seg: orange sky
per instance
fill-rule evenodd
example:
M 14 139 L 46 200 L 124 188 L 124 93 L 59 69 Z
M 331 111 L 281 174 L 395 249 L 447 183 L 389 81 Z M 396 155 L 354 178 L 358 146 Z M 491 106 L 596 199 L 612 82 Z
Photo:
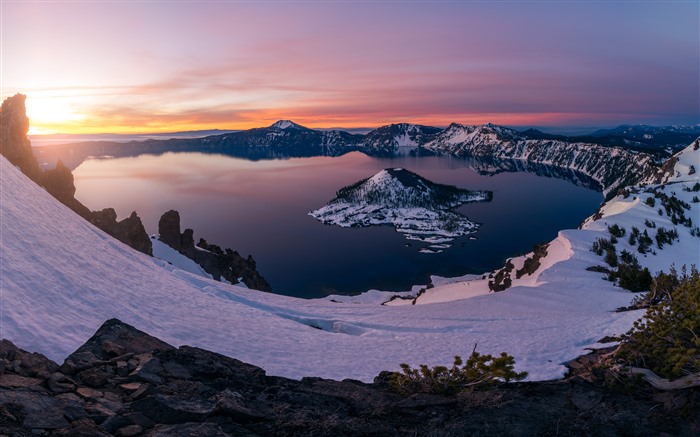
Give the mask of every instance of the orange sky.
M 374 127 L 394 122 L 411 122 L 442 126 L 452 123 L 477 124 L 488 122 L 512 126 L 611 126 L 624 123 L 667 124 L 698 124 L 700 109 L 700 6 L 697 1 L 603 2 L 260 2 L 52 2 L 27 0 L 2 2 L 2 99 L 19 92 L 26 94 L 32 133 L 138 133 L 209 129 L 244 129 L 269 125 L 279 119 L 290 119 L 309 127 Z

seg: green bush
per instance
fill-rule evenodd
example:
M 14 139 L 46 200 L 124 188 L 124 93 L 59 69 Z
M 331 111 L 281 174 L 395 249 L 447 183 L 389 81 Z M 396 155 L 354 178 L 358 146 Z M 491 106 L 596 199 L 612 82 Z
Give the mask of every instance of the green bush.
M 656 282 L 663 291 L 657 290 L 658 303 L 649 307 L 643 318 L 636 322 L 633 327 L 627 334 L 621 346 L 620 355 L 628 365 L 648 368 L 663 377 L 676 378 L 688 373 L 700 372 L 700 276 L 694 267 L 689 275 L 683 272 L 681 276 L 670 277 L 676 275 L 675 270 L 669 275 L 657 276 Z
M 404 394 L 410 394 L 420 392 L 438 394 L 452 394 L 471 389 L 492 386 L 504 382 L 519 381 L 527 377 L 527 372 L 514 372 L 515 359 L 503 351 L 500 356 L 482 355 L 476 351 L 476 345 L 473 351 L 465 363 L 460 356 L 455 356 L 452 367 L 438 366 L 431 368 L 426 365 L 421 365 L 416 369 L 411 368 L 408 364 L 401 363 L 402 373 L 394 373 L 389 381 L 392 388 Z

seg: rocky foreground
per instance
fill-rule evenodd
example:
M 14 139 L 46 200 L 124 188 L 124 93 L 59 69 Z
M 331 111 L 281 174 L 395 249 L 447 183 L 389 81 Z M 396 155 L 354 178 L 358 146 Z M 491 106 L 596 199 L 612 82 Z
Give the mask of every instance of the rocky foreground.
M 0 341 L 0 435 L 121 436 L 334 436 L 353 435 L 376 436 L 425 435 L 439 436 L 572 435 L 626 436 L 663 435 L 697 435 L 700 424 L 700 391 L 691 389 L 671 393 L 655 391 L 643 384 L 604 386 L 598 371 L 591 371 L 592 355 L 570 363 L 574 376 L 562 381 L 510 384 L 486 391 L 472 391 L 453 396 L 417 394 L 406 397 L 393 392 L 387 384 L 388 373 L 381 373 L 372 385 L 350 380 L 341 382 L 307 377 L 299 381 L 266 375 L 263 369 L 205 350 L 186 346 L 176 348 L 113 318 L 108 321 L 60 366 L 40 354 L 25 352 L 6 340 Z

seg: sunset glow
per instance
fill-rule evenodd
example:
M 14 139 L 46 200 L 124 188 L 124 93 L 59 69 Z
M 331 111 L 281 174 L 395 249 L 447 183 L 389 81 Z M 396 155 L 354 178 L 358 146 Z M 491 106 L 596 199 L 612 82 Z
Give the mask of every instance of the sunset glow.
M 137 133 L 205 129 L 243 129 L 268 125 L 279 119 L 291 119 L 310 127 L 373 127 L 394 122 L 413 122 L 441 126 L 454 122 L 469 124 L 490 122 L 512 126 L 610 126 L 625 123 L 666 124 L 697 124 L 700 120 L 700 44 L 698 36 L 700 5 L 695 1 L 623 2 L 507 2 L 176 2 L 28 2 L 2 1 L 2 99 L 19 92 L 27 94 L 27 107 L 33 133 Z

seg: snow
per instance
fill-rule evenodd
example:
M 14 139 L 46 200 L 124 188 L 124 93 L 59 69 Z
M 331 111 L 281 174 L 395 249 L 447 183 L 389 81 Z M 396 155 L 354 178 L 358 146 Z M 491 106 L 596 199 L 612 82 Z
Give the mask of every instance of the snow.
M 448 210 L 464 203 L 489 200 L 489 193 L 481 191 L 465 191 L 455 194 L 441 204 L 435 204 L 432 200 L 439 188 L 430 188 L 429 181 L 401 168 L 393 168 L 394 175 L 386 170 L 382 170 L 345 193 L 333 199 L 326 205 L 308 214 L 324 223 L 343 227 L 391 225 L 407 239 L 426 243 L 430 246 L 419 248 L 418 252 L 428 254 L 440 253 L 450 247 L 455 238 L 472 234 L 477 230 L 479 225 L 471 221 L 466 217 Z M 396 175 L 409 179 L 409 185 L 404 185 Z
M 204 270 L 201 266 L 169 246 L 158 239 L 158 235 L 153 235 L 151 239 L 154 257 L 167 262 L 175 267 L 193 274 L 211 279 L 213 277 Z M 204 250 L 200 248 L 196 247 L 198 250 Z
M 275 127 L 283 130 L 294 125 L 294 123 L 288 120 L 279 120 L 279 121 L 273 124 L 272 127 Z
M 529 371 L 531 380 L 557 379 L 565 374 L 564 363 L 584 353 L 604 336 L 625 333 L 641 311 L 617 313 L 614 309 L 628 304 L 634 295 L 615 286 L 600 274 L 585 269 L 604 262 L 589 249 L 596 238 L 608 235 L 606 222 L 615 221 L 629 228 L 633 224 L 642 229 L 644 219 L 657 213 L 640 201 L 626 209 L 613 206 L 618 202 L 630 203 L 630 199 L 612 199 L 607 207 L 616 214 L 588 221 L 584 229 L 560 231 L 537 273 L 519 279 L 505 292 L 489 293 L 486 279 L 475 277 L 439 280 L 412 304 L 412 300 L 394 300 L 392 305 L 379 305 L 393 293 L 372 291 L 360 296 L 305 300 L 251 290 L 222 283 L 184 271 L 171 264 L 137 252 L 106 235 L 63 206 L 0 157 L 1 198 L 0 205 L 0 333 L 23 349 L 40 352 L 59 362 L 88 339 L 106 319 L 116 317 L 174 345 L 192 344 L 263 367 L 269 374 L 298 378 L 309 376 L 370 381 L 382 370 L 399 370 L 399 363 L 437 365 L 448 365 L 455 354 L 468 354 L 476 342 L 481 353 L 509 352 L 516 358 L 516 369 Z M 683 226 L 677 226 L 680 240 L 639 261 L 658 268 L 698 263 L 698 240 Z M 679 182 L 659 188 L 685 198 L 693 194 L 681 190 L 691 182 Z M 692 203 L 692 218 L 699 217 L 698 203 Z M 405 295 L 418 293 L 416 287 Z

